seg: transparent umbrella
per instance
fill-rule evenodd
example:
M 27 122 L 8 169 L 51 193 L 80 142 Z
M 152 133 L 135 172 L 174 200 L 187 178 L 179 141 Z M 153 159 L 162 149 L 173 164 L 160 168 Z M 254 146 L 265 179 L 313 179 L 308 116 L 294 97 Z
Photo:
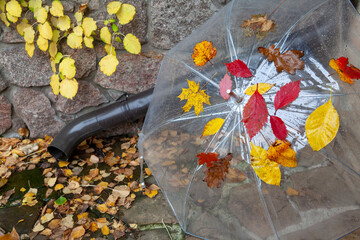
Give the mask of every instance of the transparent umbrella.
M 330 59 L 346 56 L 355 66 L 360 66 L 360 17 L 349 1 L 343 0 L 256 0 L 234 0 L 165 55 L 157 81 L 152 101 L 148 111 L 139 144 L 141 155 L 146 161 L 185 232 L 199 237 L 211 239 L 333 239 L 338 238 L 360 227 L 360 106 L 360 81 L 351 85 L 342 81 L 329 64 Z M 291 168 L 280 166 L 281 174 L 280 187 L 262 182 L 251 166 L 251 143 L 267 150 L 276 139 L 269 121 L 251 139 L 243 121 L 244 108 L 251 97 L 244 93 L 248 87 L 257 83 L 276 84 L 267 92 L 263 94 L 270 116 L 275 112 L 274 99 L 280 88 L 290 82 L 300 81 L 300 92 L 295 101 L 277 111 L 287 128 L 287 140 L 296 154 L 297 167 Z M 309 145 L 305 130 L 306 119 L 316 109 L 330 100 L 340 116 L 340 126 L 336 137 L 323 149 L 316 151 Z M 258 50 L 259 46 L 267 48 L 274 44 L 282 53 L 293 49 L 303 51 L 304 68 L 292 74 L 277 71 L 274 62 L 269 62 Z M 209 187 L 205 181 L 206 165 L 199 165 L 197 155 L 202 152 L 207 153 L 214 152 L 222 159 L 230 152 L 232 156 L 225 180 L 217 187 Z M 242 60 L 251 71 L 253 77 L 243 78 L 232 76 L 232 91 L 237 96 L 225 101 L 219 92 L 219 83 L 227 72 L 226 64 L 237 59 Z M 183 90 L 189 87 L 187 79 L 195 83 L 210 96 L 210 105 L 205 103 L 198 117 L 193 108 L 188 112 L 182 112 L 186 101 L 180 101 L 179 96 Z M 266 37 L 248 36 L 241 25 L 254 15 L 268 13 L 267 18 L 275 21 L 277 31 L 270 31 Z M 211 62 L 200 67 L 195 65 L 192 57 L 194 45 L 205 40 L 211 41 L 217 52 Z M 221 118 L 225 121 L 215 135 L 201 137 L 205 125 L 214 118 Z

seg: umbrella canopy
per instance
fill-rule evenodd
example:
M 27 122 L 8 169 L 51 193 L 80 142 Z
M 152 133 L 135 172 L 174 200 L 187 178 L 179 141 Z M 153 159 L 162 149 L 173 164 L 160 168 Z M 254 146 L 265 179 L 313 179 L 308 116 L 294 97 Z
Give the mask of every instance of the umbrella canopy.
M 329 239 L 338 238 L 360 227 L 360 106 L 360 82 L 349 84 L 342 81 L 329 64 L 330 60 L 346 56 L 354 66 L 360 66 L 360 17 L 349 1 L 343 0 L 256 0 L 234 0 L 166 54 L 157 81 L 152 101 L 148 111 L 139 144 L 140 151 L 154 175 L 184 231 L 199 237 L 213 239 Z M 280 136 L 271 124 L 269 115 L 275 115 L 284 122 L 287 130 L 285 143 L 291 145 L 297 160 L 297 166 L 292 168 L 279 165 L 280 184 L 269 181 L 265 184 L 261 170 L 255 173 L 255 149 L 266 152 Z M 316 138 L 310 146 L 308 136 L 310 129 L 307 120 L 320 106 L 331 106 L 331 102 L 339 116 L 339 129 L 325 130 L 326 136 L 335 131 L 336 137 L 319 150 L 314 145 L 321 144 Z M 292 50 L 298 50 L 303 66 L 285 71 L 281 71 L 261 53 L 261 47 L 268 49 L 273 45 L 283 53 Z M 220 95 L 220 83 L 229 70 L 225 64 L 238 60 L 242 60 L 251 72 L 245 77 L 237 77 L 230 71 L 232 86 Z M 263 98 L 267 109 L 266 120 L 255 132 L 247 125 L 253 110 L 257 111 L 259 105 L 246 106 L 255 95 Z M 204 41 L 210 41 L 214 48 L 203 66 L 196 65 L 192 57 L 195 45 Z M 266 14 L 266 20 L 274 21 L 270 31 L 259 32 L 260 25 L 247 29 L 244 21 L 249 20 L 256 14 Z M 279 90 L 284 93 L 289 83 L 298 86 L 300 90 L 293 99 L 282 107 L 276 101 Z M 244 93 L 248 87 L 258 83 L 274 84 L 268 92 L 260 94 L 258 91 L 251 96 Z M 197 103 L 191 108 L 184 107 L 187 89 L 192 89 L 199 94 L 201 106 Z M 336 124 L 336 114 L 317 110 L 317 117 L 312 117 L 315 124 L 327 117 Z M 213 134 L 204 134 L 204 128 L 212 119 L 223 119 Z M 214 153 L 217 160 L 208 164 L 199 165 L 199 153 Z M 208 170 L 211 163 L 219 168 Z M 223 99 L 226 93 L 231 94 L 230 99 Z

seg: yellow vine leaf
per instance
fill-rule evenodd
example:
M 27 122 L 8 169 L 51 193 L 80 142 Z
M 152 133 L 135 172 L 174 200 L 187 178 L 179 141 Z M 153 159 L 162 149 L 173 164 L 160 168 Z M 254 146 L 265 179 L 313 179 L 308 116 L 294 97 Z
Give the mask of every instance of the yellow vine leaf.
M 7 20 L 6 15 L 3 11 L 1 14 L 0 12 L 0 18 L 4 23 L 8 28 L 10 25 L 9 21 Z
M 56 55 L 58 50 L 57 48 L 57 44 L 55 42 L 51 42 L 49 46 L 49 53 L 52 58 L 55 58 Z
M 258 92 L 261 94 L 263 94 L 270 90 L 275 84 L 263 83 L 259 83 L 257 84 L 255 84 L 249 87 L 245 90 L 245 94 L 249 95 L 253 95 L 251 94 L 255 93 L 256 89 L 257 89 L 257 85 L 258 85 Z
M 30 58 L 32 57 L 34 53 L 35 47 L 34 43 L 27 43 L 26 41 L 25 45 L 25 49 Z
M 34 12 L 38 9 L 41 8 L 42 4 L 42 0 L 30 0 L 29 3 L 29 9 Z
M 6 4 L 6 9 L 7 13 L 11 14 L 10 15 L 19 18 L 17 17 L 21 17 L 22 9 L 22 8 L 18 1 L 14 0 L 12 0 L 7 3 Z
M 63 6 L 61 2 L 59 1 L 53 1 L 52 4 L 52 8 L 51 6 L 50 11 L 51 15 L 58 17 L 60 17 L 64 16 L 63 11 Z
M 73 30 L 74 33 L 78 36 L 82 37 L 83 33 L 84 32 L 82 27 L 80 26 L 76 26 Z
M 84 18 L 82 23 L 82 27 L 84 30 L 84 35 L 88 37 L 90 37 L 90 36 L 93 32 L 94 31 L 98 28 L 97 27 L 96 23 L 93 18 L 87 17 L 85 18 Z
M 111 34 L 108 28 L 106 26 L 102 28 L 101 27 L 100 33 L 100 37 L 103 42 L 107 44 L 111 44 Z
M 28 27 L 31 27 L 31 25 L 26 22 L 28 21 L 24 21 L 26 19 L 23 19 L 23 20 L 21 23 L 17 24 L 16 28 L 18 33 L 22 36 L 24 36 L 24 29 Z
M 18 17 L 16 17 L 8 13 L 6 13 L 6 16 L 9 21 L 13 23 L 16 23 L 18 21 Z
M 119 11 L 116 14 L 116 15 L 118 19 L 120 24 L 124 25 L 128 23 L 133 19 L 136 12 L 136 10 L 134 6 L 129 4 L 122 4 Z
M 83 13 L 79 12 L 76 12 L 74 15 L 75 18 L 77 22 L 77 24 L 81 26 L 81 24 L 83 17 Z
M 37 21 L 38 22 L 42 24 L 46 21 L 48 14 L 48 13 L 45 8 L 42 7 L 36 10 L 35 11 L 34 16 Z
M 85 36 L 83 40 L 84 40 L 84 43 L 86 47 L 90 48 L 94 48 L 93 44 L 94 38 L 92 36 L 88 37 Z
M 139 54 L 141 50 L 141 45 L 137 37 L 132 34 L 127 34 L 123 40 L 124 48 L 130 53 L 135 54 Z
M 119 11 L 122 4 L 121 2 L 117 1 L 114 1 L 110 2 L 107 6 L 107 11 L 109 15 L 115 14 Z
M 74 33 L 72 33 L 68 35 L 67 40 L 67 45 L 71 48 L 76 49 L 80 49 L 82 48 L 82 44 L 83 38 Z
M 263 181 L 268 184 L 280 186 L 281 176 L 281 172 L 278 163 L 271 161 L 267 158 L 267 154 L 266 150 L 251 143 L 251 165 L 258 177 Z
M 60 83 L 59 79 L 60 80 L 58 75 L 57 74 L 53 74 L 51 78 L 50 85 L 54 94 L 57 95 L 59 94 L 60 90 Z
M 119 63 L 116 57 L 117 56 L 112 55 L 108 55 L 104 57 L 103 57 L 99 63 L 100 67 L 100 69 L 105 75 L 109 76 L 113 74 L 116 70 L 116 68 Z
M 45 52 L 46 50 L 47 52 L 48 46 L 48 40 L 44 38 L 40 35 L 39 35 L 37 40 L 37 44 L 40 50 Z
M 60 32 L 58 30 L 54 29 L 53 32 L 53 36 L 51 40 L 56 43 L 57 43 L 58 40 L 60 36 Z
M 54 19 L 56 19 L 56 24 L 53 23 L 53 25 L 57 27 L 59 30 L 64 31 L 68 30 L 70 28 L 71 22 L 70 18 L 66 15 L 63 16 L 58 18 L 59 19 L 53 18 L 52 17 L 52 21 Z
M 284 166 L 285 167 L 296 167 L 297 163 L 296 154 L 294 150 L 290 148 L 291 145 L 289 141 L 276 140 L 269 148 L 267 151 L 267 155 L 268 159 Z
M 201 137 L 206 136 L 213 135 L 217 133 L 219 131 L 225 120 L 221 118 L 216 118 L 211 120 L 205 125 L 202 135 L 201 136 Z
M 0 0 L 0 10 L 3 12 L 5 12 L 5 4 L 6 4 L 5 0 Z
M 24 34 L 24 40 L 27 42 L 25 43 L 29 43 L 29 44 L 34 42 L 35 32 L 32 26 L 28 27 L 23 30 Z
M 50 63 L 53 73 L 56 73 L 56 64 L 54 59 L 50 59 Z
M 108 53 L 106 54 L 111 54 L 115 56 L 116 56 L 116 54 L 115 47 L 109 44 L 106 44 L 104 47 L 106 52 Z
M 78 83 L 75 78 L 73 79 L 69 79 L 65 78 L 65 79 L 61 81 L 60 86 L 60 93 L 63 97 L 71 99 L 73 99 L 75 96 L 78 90 Z
M 319 151 L 331 142 L 335 137 L 338 131 L 339 127 L 339 116 L 331 101 L 330 97 L 329 101 L 319 107 L 312 113 L 310 115 L 306 121 L 305 126 L 305 130 L 308 141 L 310 145 L 314 151 Z
M 38 25 L 38 29 L 40 34 L 44 39 L 51 40 L 53 35 L 52 29 L 49 22 L 45 22 L 44 24 L 40 24 Z
M 199 116 L 200 112 L 204 111 L 203 110 L 203 103 L 205 103 L 209 105 L 211 105 L 209 100 L 210 96 L 208 96 L 205 92 L 205 90 L 200 90 L 199 87 L 199 83 L 194 82 L 196 81 L 191 81 L 187 79 L 187 80 L 189 87 L 188 89 L 183 88 L 181 93 L 178 97 L 181 101 L 184 100 L 188 100 L 186 104 L 182 107 L 184 112 L 189 112 L 192 107 L 193 106 L 194 106 L 194 110 L 196 115 Z
M 74 77 L 76 73 L 75 60 L 69 57 L 67 57 L 63 59 L 59 65 L 59 72 L 61 72 L 66 78 L 70 79 L 74 78 Z

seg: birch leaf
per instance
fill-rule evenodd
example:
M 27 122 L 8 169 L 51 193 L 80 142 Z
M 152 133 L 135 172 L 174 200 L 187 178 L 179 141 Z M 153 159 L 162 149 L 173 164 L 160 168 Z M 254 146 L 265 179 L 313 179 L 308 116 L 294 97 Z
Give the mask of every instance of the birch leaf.
M 202 134 L 201 137 L 206 136 L 214 135 L 215 134 L 219 131 L 225 120 L 221 118 L 216 118 L 211 120 L 205 125 L 205 126 Z

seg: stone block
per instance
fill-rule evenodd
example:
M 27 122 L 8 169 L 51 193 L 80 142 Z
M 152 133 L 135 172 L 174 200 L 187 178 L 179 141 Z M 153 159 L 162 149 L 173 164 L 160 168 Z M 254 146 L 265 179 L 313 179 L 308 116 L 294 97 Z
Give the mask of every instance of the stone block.
M 0 99 L 0 134 L 1 134 L 5 133 L 7 129 L 9 129 L 12 125 L 11 116 L 12 112 L 11 109 L 11 105 L 7 99 L 3 96 L 1 96 Z

